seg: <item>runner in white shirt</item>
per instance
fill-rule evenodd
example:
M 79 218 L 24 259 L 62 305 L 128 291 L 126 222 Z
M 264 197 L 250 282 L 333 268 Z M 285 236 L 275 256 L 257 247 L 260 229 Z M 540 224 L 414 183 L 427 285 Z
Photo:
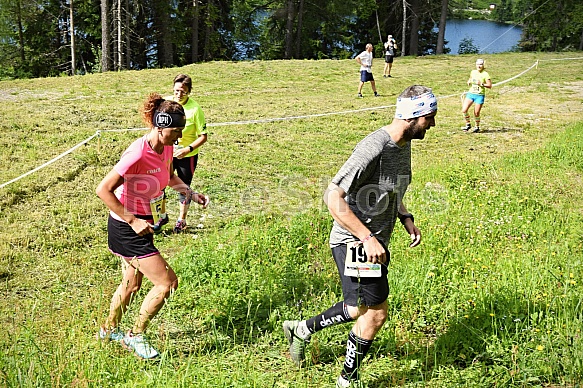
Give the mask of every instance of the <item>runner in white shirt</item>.
M 361 53 L 355 58 L 356 62 L 360 64 L 360 81 L 358 89 L 358 98 L 362 98 L 362 88 L 365 83 L 370 81 L 372 89 L 376 98 L 380 95 L 377 92 L 375 83 L 371 68 L 373 60 L 373 56 L 372 52 L 373 48 L 372 44 L 368 43 L 366 46 L 366 50 Z

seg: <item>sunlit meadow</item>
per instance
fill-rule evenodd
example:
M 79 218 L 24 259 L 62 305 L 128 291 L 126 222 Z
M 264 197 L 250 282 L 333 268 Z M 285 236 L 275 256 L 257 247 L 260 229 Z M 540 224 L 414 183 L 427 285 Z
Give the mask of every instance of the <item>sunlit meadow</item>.
M 99 136 L 45 168 L 0 189 L 0 293 L 0 385 L 10 387 L 72 386 L 77 387 L 331 387 L 341 369 L 348 326 L 337 326 L 317 334 L 311 341 L 307 366 L 298 370 L 289 359 L 281 325 L 284 319 L 309 317 L 341 299 L 341 289 L 327 242 L 331 219 L 320 199 L 325 187 L 361 137 L 391 121 L 396 95 L 410 83 L 432 86 L 440 98 L 437 125 L 413 145 L 414 178 L 405 200 L 424 236 L 420 247 L 408 249 L 408 237 L 398 226 L 391 243 L 389 318 L 362 367 L 362 384 L 367 387 L 474 387 L 577 386 L 583 378 L 582 295 L 583 88 L 580 53 L 486 55 L 486 65 L 495 83 L 507 80 L 540 61 L 531 71 L 490 91 L 482 115 L 483 134 L 463 134 L 459 98 L 475 59 L 471 56 L 396 58 L 391 79 L 381 79 L 382 61 L 377 59 L 373 68 L 381 98 L 372 98 L 369 85 L 364 86 L 365 99 L 356 99 L 358 68 L 353 61 L 216 62 L 171 69 L 113 73 L 61 78 L 0 82 L 0 184 L 20 176 L 99 132 Z M 173 236 L 169 228 L 155 241 L 179 276 L 180 287 L 151 325 L 149 335 L 162 354 L 156 362 L 139 361 L 116 343 L 97 343 L 94 334 L 107 313 L 110 296 L 120 280 L 119 262 L 106 249 L 106 208 L 94 194 L 95 188 L 123 151 L 142 131 L 109 131 L 143 127 L 137 111 L 148 92 L 170 93 L 172 76 L 185 71 L 197 81 L 192 94 L 206 111 L 210 140 L 203 148 L 193 187 L 212 196 L 210 209 L 191 211 L 187 233 Z M 223 123 L 328 113 L 343 114 L 250 124 Z M 122 324 L 129 329 L 138 307 L 133 305 Z M 175 196 L 168 205 L 172 219 L 178 214 Z

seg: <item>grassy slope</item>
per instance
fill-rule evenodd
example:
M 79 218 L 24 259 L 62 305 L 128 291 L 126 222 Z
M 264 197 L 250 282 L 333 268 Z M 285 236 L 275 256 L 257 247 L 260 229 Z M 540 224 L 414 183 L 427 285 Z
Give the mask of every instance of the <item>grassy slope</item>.
M 43 170 L 1 190 L 0 267 L 1 290 L 0 379 L 10 386 L 66 385 L 237 386 L 326 386 L 339 371 L 347 327 L 335 328 L 318 336 L 311 345 L 312 367 L 299 371 L 290 365 L 279 328 L 283 319 L 316 313 L 338 299 L 339 289 L 326 242 L 330 219 L 320 204 L 323 189 L 360 137 L 390 121 L 396 94 L 413 82 L 430 85 L 441 98 L 437 127 L 414 146 L 415 177 L 407 201 L 426 237 L 422 247 L 408 252 L 403 234 L 397 232 L 392 247 L 390 319 L 375 345 L 362 377 L 373 386 L 426 384 L 434 386 L 512 384 L 576 381 L 583 373 L 580 354 L 581 204 L 581 126 L 569 126 L 581 119 L 583 86 L 579 61 L 544 61 L 537 69 L 490 92 L 482 116 L 487 133 L 471 136 L 460 132 L 459 96 L 475 59 L 466 55 L 397 59 L 391 80 L 380 78 L 382 61 L 376 61 L 377 84 L 383 98 L 354 99 L 358 71 L 353 61 L 290 61 L 199 64 L 177 69 L 102 74 L 79 77 L 0 82 L 0 142 L 0 184 L 24 173 L 101 130 L 142 126 L 137 111 L 141 100 L 150 91 L 170 92 L 172 76 L 183 71 L 197 79 L 193 94 L 204 108 L 209 123 L 312 114 L 382 106 L 387 108 L 351 114 L 262 124 L 210 127 L 210 139 L 202 152 L 196 186 L 214 197 L 209 212 L 193 212 L 190 225 L 203 224 L 184 235 L 159 237 L 158 244 L 181 278 L 181 289 L 152 324 L 151 333 L 165 355 L 159 363 L 143 365 L 115 346 L 97 345 L 91 336 L 108 309 L 108 300 L 119 278 L 118 263 L 106 250 L 105 208 L 94 195 L 94 188 L 138 132 L 103 132 L 99 139 Z M 492 54 L 485 59 L 495 83 L 514 76 L 536 61 L 569 56 L 563 54 Z

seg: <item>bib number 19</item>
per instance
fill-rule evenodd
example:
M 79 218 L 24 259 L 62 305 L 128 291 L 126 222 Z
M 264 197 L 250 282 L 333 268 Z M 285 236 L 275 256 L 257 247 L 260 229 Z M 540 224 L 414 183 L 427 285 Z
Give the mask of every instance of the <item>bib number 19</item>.
M 381 277 L 381 264 L 368 262 L 363 246 L 359 241 L 348 242 L 347 244 L 344 274 L 345 276 L 358 277 Z

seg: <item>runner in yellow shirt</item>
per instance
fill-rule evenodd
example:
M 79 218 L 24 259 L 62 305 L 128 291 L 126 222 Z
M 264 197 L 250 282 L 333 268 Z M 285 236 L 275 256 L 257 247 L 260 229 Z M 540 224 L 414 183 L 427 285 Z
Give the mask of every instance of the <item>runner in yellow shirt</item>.
M 464 116 L 466 124 L 463 128 L 465 132 L 470 131 L 471 127 L 470 116 L 468 111 L 472 104 L 475 104 L 474 109 L 475 127 L 471 132 L 475 133 L 480 131 L 480 112 L 485 100 L 485 88 L 492 88 L 492 82 L 489 75 L 485 70 L 485 64 L 483 59 L 477 59 L 476 64 L 476 70 L 472 70 L 470 77 L 467 82 L 467 83 L 470 88 L 466 95 L 462 105 L 462 112 Z
M 180 74 L 174 78 L 173 85 L 173 95 L 164 97 L 167 100 L 171 100 L 177 102 L 183 106 L 186 116 L 186 125 L 182 133 L 182 138 L 180 138 L 175 146 L 173 158 L 173 165 L 179 178 L 185 183 L 190 186 L 192 182 L 194 172 L 197 168 L 199 148 L 207 141 L 206 124 L 205 117 L 200 105 L 189 96 L 192 89 L 192 80 L 188 75 Z M 173 231 L 176 233 L 180 233 L 186 229 L 186 218 L 190 204 L 190 200 L 179 194 L 180 212 Z M 159 221 L 154 226 L 154 231 L 158 234 L 161 230 L 162 226 L 168 223 L 168 217 L 165 210 L 165 205 L 163 205 Z M 210 201 L 209 197 L 199 192 L 196 202 L 206 208 Z

